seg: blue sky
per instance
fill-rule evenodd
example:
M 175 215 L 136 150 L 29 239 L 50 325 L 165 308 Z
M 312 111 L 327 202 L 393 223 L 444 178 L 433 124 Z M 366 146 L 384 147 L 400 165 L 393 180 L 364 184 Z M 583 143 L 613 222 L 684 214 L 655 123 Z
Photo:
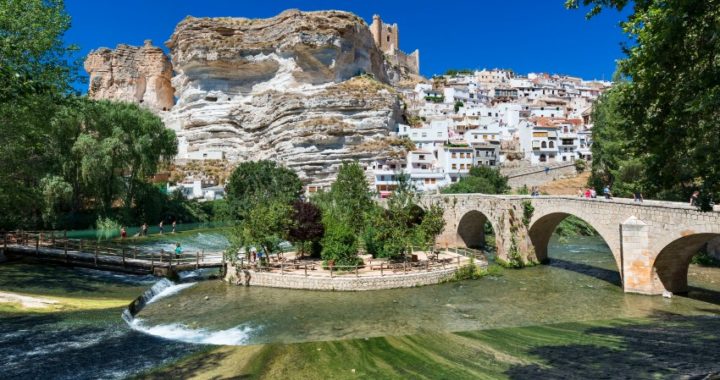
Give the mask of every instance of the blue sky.
M 187 15 L 200 16 L 227 16 L 257 18 L 270 17 L 290 8 L 305 10 L 339 9 L 353 12 L 370 22 L 373 14 L 379 13 L 385 22 L 398 23 L 401 49 L 410 52 L 416 48 L 420 49 L 421 73 L 428 77 L 451 68 L 509 68 L 519 73 L 536 72 L 560 73 L 579 76 L 589 79 L 610 79 L 615 69 L 615 61 L 623 56 L 620 44 L 627 41 L 617 24 L 626 16 L 615 11 L 607 11 L 589 21 L 585 19 L 585 10 L 565 10 L 563 0 L 479 0 L 431 1 L 423 0 L 393 1 L 366 0 L 362 1 L 294 0 L 135 0 L 113 1 L 66 0 L 66 7 L 72 18 L 72 25 L 65 37 L 66 42 L 80 45 L 82 57 L 93 49 L 104 46 L 113 48 L 120 43 L 140 46 L 145 39 L 152 39 L 155 45 L 162 46 L 172 33 L 176 24 Z

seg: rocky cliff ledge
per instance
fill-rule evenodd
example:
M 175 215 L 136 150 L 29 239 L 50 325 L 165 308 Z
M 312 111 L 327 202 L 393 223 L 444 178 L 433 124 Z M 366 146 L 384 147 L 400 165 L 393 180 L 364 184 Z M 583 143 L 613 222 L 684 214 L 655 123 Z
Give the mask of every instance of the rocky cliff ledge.
M 368 28 L 360 18 L 350 13 L 333 11 L 319 12 L 287 11 L 273 18 L 256 20 L 237 18 L 187 18 L 179 24 L 167 44 L 171 51 L 176 74 L 173 80 L 178 100 L 174 108 L 164 117 L 167 126 L 176 130 L 180 138 L 180 157 L 198 157 L 204 152 L 223 152 L 229 160 L 273 159 L 297 171 L 306 182 L 318 185 L 327 184 L 335 175 L 339 164 L 346 160 L 371 160 L 378 156 L 378 151 L 360 149 L 371 141 L 382 141 L 394 130 L 401 114 L 401 103 L 397 94 L 387 83 L 386 67 L 383 55 L 375 45 Z
M 170 49 L 174 74 L 172 83 L 177 101 L 168 112 L 159 112 L 168 127 L 176 131 L 180 142 L 178 159 L 224 158 L 233 161 L 272 159 L 296 170 L 305 182 L 320 185 L 328 184 L 334 177 L 341 162 L 349 160 L 369 161 L 404 148 L 388 135 L 395 130 L 402 113 L 400 97 L 388 83 L 388 78 L 397 76 L 375 43 L 368 27 L 362 19 L 351 13 L 336 11 L 304 12 L 290 10 L 268 19 L 222 18 L 187 18 L 180 22 L 166 44 Z M 136 57 L 150 48 L 132 48 L 121 45 L 116 51 L 102 50 L 91 54 L 85 65 L 91 75 L 91 97 L 130 100 L 143 98 L 146 104 L 150 86 L 141 86 L 140 65 L 123 63 L 140 61 Z M 166 108 L 164 104 L 150 108 L 156 110 Z
M 90 77 L 88 95 L 94 99 L 107 99 L 140 103 L 156 112 L 169 110 L 174 104 L 174 90 L 171 86 L 171 80 L 173 72 L 171 62 L 160 48 L 152 46 L 151 41 L 147 40 L 142 48 L 121 44 L 114 50 L 106 48 L 101 48 L 91 52 L 84 63 L 85 70 L 89 73 Z

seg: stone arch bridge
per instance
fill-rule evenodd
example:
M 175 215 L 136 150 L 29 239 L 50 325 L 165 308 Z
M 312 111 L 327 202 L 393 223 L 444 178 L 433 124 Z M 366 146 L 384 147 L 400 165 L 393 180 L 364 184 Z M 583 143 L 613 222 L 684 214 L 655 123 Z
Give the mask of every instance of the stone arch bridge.
M 628 199 L 589 199 L 565 196 L 543 196 L 539 197 L 469 194 L 451 195 L 428 195 L 423 197 L 421 203 L 427 206 L 434 203 L 443 206 L 446 225 L 444 231 L 436 240 L 441 247 L 471 247 L 483 245 L 484 239 L 484 228 L 486 221 L 492 225 L 496 240 L 497 257 L 506 261 L 513 258 L 528 262 L 542 262 L 547 259 L 549 240 L 555 229 L 562 220 L 571 215 L 580 218 L 589 224 L 599 233 L 611 250 L 622 280 L 624 292 L 647 294 L 662 294 L 665 290 L 680 294 L 688 290 L 687 277 L 688 267 L 692 257 L 709 241 L 720 236 L 720 210 L 702 212 L 684 203 L 653 201 L 636 203 Z

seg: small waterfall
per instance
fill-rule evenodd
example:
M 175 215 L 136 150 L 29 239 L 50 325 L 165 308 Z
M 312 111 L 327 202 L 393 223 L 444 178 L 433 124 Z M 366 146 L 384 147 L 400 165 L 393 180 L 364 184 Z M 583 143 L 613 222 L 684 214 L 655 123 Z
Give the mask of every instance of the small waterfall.
M 135 315 L 139 312 L 156 296 L 165 290 L 175 285 L 175 283 L 165 278 L 163 278 L 154 284 L 151 288 L 147 290 L 141 295 L 131 302 L 127 309 L 123 310 L 122 317 L 128 324 L 132 324 Z
M 210 331 L 203 329 L 193 329 L 181 324 L 175 324 L 152 326 L 146 326 L 141 319 L 134 318 L 145 306 L 165 297 L 175 294 L 187 288 L 197 284 L 197 282 L 182 283 L 177 284 L 167 279 L 163 278 L 137 298 L 122 312 L 122 319 L 134 330 L 164 338 L 188 343 L 222 345 L 243 345 L 247 343 L 252 333 L 255 329 L 249 326 L 238 326 L 229 329 L 217 331 Z M 207 273 L 195 271 L 180 273 L 181 280 L 198 279 Z

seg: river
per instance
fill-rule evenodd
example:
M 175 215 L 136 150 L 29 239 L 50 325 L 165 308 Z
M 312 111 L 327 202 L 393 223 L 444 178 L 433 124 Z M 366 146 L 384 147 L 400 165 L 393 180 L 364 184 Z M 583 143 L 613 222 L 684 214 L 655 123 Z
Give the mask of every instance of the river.
M 58 378 L 119 378 L 160 367 L 162 376 L 179 376 L 169 363 L 208 359 L 219 352 L 247 354 L 261 349 L 281 357 L 279 352 L 311 344 L 319 351 L 338 342 L 360 346 L 399 337 L 411 337 L 414 342 L 436 339 L 454 341 L 460 336 L 484 336 L 492 331 L 501 332 L 511 341 L 518 330 L 531 342 L 531 336 L 547 333 L 542 326 L 564 326 L 548 336 L 569 337 L 602 321 L 630 322 L 657 328 L 666 323 L 657 321 L 658 316 L 693 321 L 693 326 L 718 326 L 720 311 L 720 269 L 691 266 L 689 278 L 693 290 L 687 296 L 663 297 L 623 294 L 613 256 L 599 238 L 578 237 L 551 243 L 550 264 L 519 270 L 505 270 L 502 276 L 416 288 L 365 292 L 321 292 L 233 286 L 217 281 L 201 281 L 172 288 L 144 308 L 128 326 L 120 317 L 120 308 L 49 313 L 0 312 L 0 360 L 5 376 L 27 378 L 45 374 Z M 0 272 L 11 279 L 0 281 L 0 290 L 15 291 L 12 279 L 34 285 L 23 293 L 48 295 L 48 287 L 66 287 L 66 292 L 81 298 L 124 297 L 133 292 L 138 293 L 152 285 L 147 277 L 105 274 L 81 269 L 47 268 L 51 276 L 37 269 L 29 271 L 26 264 L 0 265 Z M 502 354 L 511 357 L 508 347 L 494 355 L 496 363 L 482 367 L 513 378 L 512 360 L 505 364 Z M 454 344 L 436 349 L 454 352 L 456 358 L 478 350 L 483 351 L 494 342 L 482 340 L 482 348 Z M 199 247 L 222 245 L 222 238 L 207 235 L 182 243 Z M 211 370 L 221 371 L 222 376 L 237 375 L 230 363 L 219 360 Z M 712 360 L 705 368 L 700 360 L 687 373 L 720 370 Z M 398 377 L 398 369 L 367 372 L 369 377 Z M 718 338 L 710 336 L 710 345 L 704 342 L 706 353 L 720 353 Z M 541 363 L 540 359 L 529 359 L 524 352 L 518 360 Z M 283 376 L 302 377 L 302 369 Z M 153 241 L 156 246 L 171 242 Z M 242 346 L 233 350 L 223 345 Z M 532 369 L 526 365 L 519 367 L 523 371 Z M 447 366 L 446 371 L 461 370 Z

